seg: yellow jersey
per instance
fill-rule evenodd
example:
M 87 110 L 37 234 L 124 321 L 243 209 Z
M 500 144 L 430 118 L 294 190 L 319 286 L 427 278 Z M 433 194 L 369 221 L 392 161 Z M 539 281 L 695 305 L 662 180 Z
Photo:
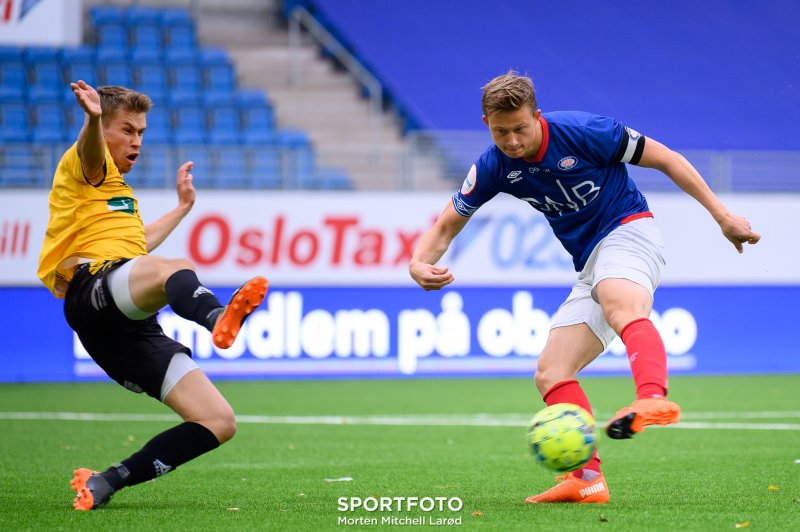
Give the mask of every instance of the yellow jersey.
M 49 200 L 50 216 L 39 260 L 38 276 L 48 289 L 58 298 L 63 298 L 76 266 L 80 263 L 141 256 L 147 254 L 144 227 L 132 189 L 124 180 L 107 148 L 105 158 L 105 179 L 97 186 L 93 186 L 85 179 L 75 143 L 63 155 L 55 172 Z

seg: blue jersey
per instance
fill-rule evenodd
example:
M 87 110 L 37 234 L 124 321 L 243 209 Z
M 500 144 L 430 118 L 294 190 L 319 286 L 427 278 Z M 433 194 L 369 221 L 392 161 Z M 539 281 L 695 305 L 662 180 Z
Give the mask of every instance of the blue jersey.
M 609 118 L 588 113 L 567 111 L 541 114 L 542 146 L 534 159 L 510 158 L 495 145 L 487 149 L 472 167 L 461 189 L 453 197 L 453 205 L 460 215 L 468 217 L 501 191 L 527 202 L 546 217 L 556 236 L 572 257 L 576 271 L 581 271 L 596 244 L 632 215 L 649 212 L 647 202 L 628 175 L 625 163 L 637 164 L 644 148 L 645 137 Z

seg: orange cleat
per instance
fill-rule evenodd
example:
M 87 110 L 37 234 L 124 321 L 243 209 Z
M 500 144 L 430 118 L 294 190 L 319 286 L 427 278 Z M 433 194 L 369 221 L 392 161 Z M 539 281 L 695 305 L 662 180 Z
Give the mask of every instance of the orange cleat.
M 101 507 L 109 501 L 114 492 L 113 488 L 107 482 L 98 472 L 85 468 L 81 468 L 73 471 L 74 476 L 70 481 L 71 488 L 77 493 L 72 506 L 77 510 L 86 511 Z
M 664 398 L 648 398 L 634 401 L 630 406 L 619 410 L 606 426 L 606 434 L 613 439 L 629 439 L 636 433 L 642 432 L 647 426 L 656 424 L 661 425 L 667 425 L 677 423 L 680 417 L 680 406 Z
M 606 482 L 602 473 L 597 477 L 591 481 L 585 481 L 576 477 L 568 472 L 563 475 L 555 477 L 555 481 L 561 481 L 557 485 L 538 495 L 532 496 L 525 500 L 525 504 L 544 503 L 608 503 L 610 496 Z
M 221 349 L 227 349 L 233 344 L 246 318 L 261 304 L 265 297 L 268 289 L 268 280 L 261 276 L 252 278 L 235 291 L 216 323 L 212 332 L 213 341 L 215 345 Z

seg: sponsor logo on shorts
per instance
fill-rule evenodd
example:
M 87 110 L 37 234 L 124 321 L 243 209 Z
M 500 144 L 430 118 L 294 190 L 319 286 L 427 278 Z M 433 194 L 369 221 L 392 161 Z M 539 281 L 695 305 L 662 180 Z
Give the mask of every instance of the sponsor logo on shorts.
M 95 310 L 99 310 L 107 306 L 107 301 L 103 287 L 101 279 L 96 279 L 92 288 L 91 297 L 92 306 L 93 306 Z

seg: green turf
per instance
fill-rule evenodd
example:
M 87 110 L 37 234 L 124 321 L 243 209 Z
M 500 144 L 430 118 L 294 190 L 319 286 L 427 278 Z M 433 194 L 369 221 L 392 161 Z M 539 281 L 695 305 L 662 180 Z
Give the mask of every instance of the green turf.
M 552 486 L 552 475 L 534 462 L 524 446 L 524 427 L 277 424 L 241 423 L 235 440 L 162 478 L 118 493 L 106 509 L 92 512 L 72 511 L 68 479 L 74 466 L 103 468 L 133 453 L 154 434 L 174 424 L 169 421 L 116 421 L 0 420 L 2 434 L 0 460 L 0 530 L 349 530 L 379 527 L 337 525 L 339 517 L 429 516 L 461 517 L 462 527 L 501 530 L 727 530 L 747 521 L 752 530 L 800 530 L 800 424 L 800 375 L 731 377 L 676 377 L 671 380 L 671 396 L 681 403 L 687 421 L 781 424 L 796 430 L 688 429 L 651 429 L 629 441 L 601 440 L 600 451 L 613 500 L 607 505 L 523 505 L 524 498 Z M 295 382 L 223 382 L 218 385 L 241 416 L 395 416 L 492 414 L 489 419 L 523 419 L 543 406 L 530 380 L 510 379 Z M 0 412 L 168 413 L 164 406 L 111 384 L 0 385 Z M 464 508 L 456 514 L 338 512 L 337 497 L 460 497 Z M 597 378 L 582 381 L 601 420 L 632 399 L 631 379 Z M 324 478 L 353 477 L 351 482 L 326 483 Z M 746 412 L 772 412 L 762 416 L 741 419 Z

